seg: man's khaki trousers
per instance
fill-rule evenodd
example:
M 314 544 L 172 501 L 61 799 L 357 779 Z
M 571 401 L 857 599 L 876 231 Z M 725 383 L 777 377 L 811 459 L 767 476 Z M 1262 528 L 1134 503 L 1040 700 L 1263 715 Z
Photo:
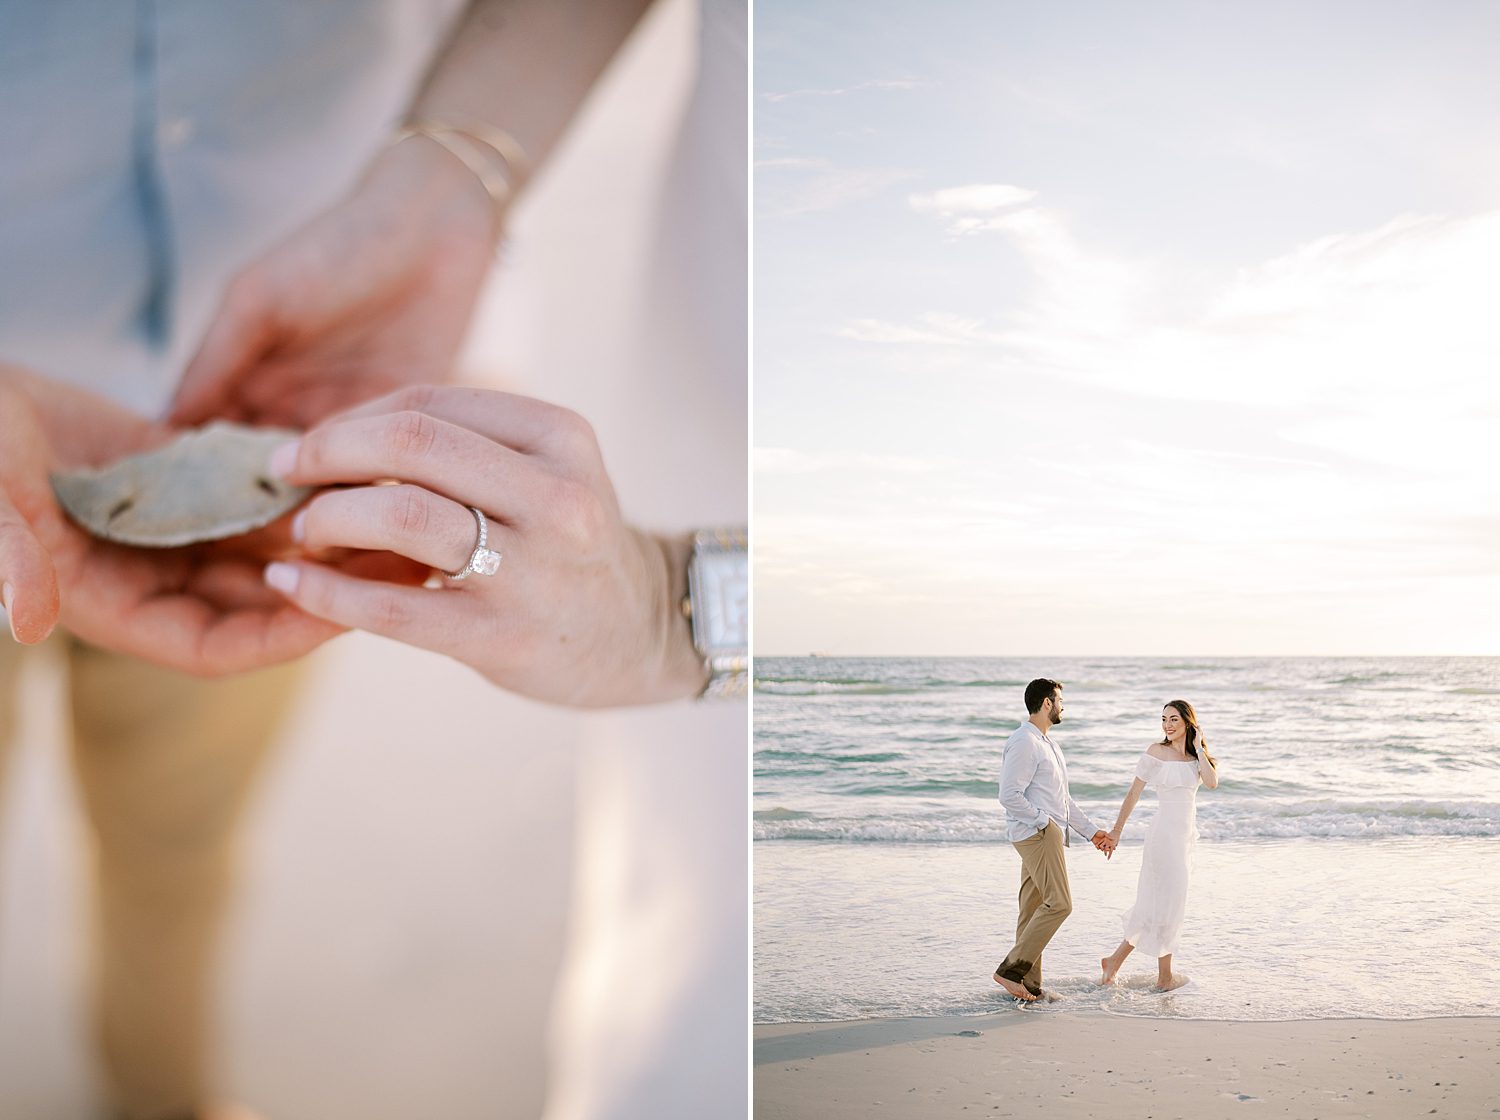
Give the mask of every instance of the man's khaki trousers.
M 288 666 L 207 682 L 92 647 L 61 634 L 49 641 L 67 661 L 72 729 L 71 756 L 89 829 L 93 879 L 95 1022 L 114 1107 L 130 1120 L 187 1117 L 205 1100 L 215 950 L 222 916 L 233 885 L 235 824 L 292 697 L 295 669 Z M 15 726 L 16 684 L 24 648 L 0 633 L 0 778 Z
M 1042 831 L 1013 845 L 1021 856 L 1022 868 L 1016 943 L 1005 959 L 996 970 L 996 975 L 1023 984 L 1033 995 L 1041 992 L 1041 953 L 1072 909 L 1065 857 L 1065 827 L 1053 820 Z

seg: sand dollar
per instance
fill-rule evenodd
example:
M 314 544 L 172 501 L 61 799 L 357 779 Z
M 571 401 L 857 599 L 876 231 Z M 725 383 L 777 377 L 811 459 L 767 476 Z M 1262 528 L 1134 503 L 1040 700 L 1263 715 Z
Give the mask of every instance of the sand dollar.
M 266 466 L 273 448 L 301 434 L 294 431 L 217 422 L 184 434 L 154 451 L 126 457 L 101 468 L 55 472 L 50 476 L 54 492 L 65 511 L 89 533 L 108 540 L 141 547 L 172 547 L 233 536 L 264 526 L 296 507 L 312 492 L 310 488 L 292 486 L 272 476 Z

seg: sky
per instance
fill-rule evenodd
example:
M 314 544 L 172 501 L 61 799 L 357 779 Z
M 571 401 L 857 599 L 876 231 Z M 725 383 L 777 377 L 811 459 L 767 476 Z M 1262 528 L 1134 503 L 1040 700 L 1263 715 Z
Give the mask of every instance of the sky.
M 1500 654 L 1500 85 L 1491 78 L 1500 6 L 1456 3 L 816 3 L 761 0 L 755 6 L 754 145 L 754 642 L 758 654 L 1083 655 Z

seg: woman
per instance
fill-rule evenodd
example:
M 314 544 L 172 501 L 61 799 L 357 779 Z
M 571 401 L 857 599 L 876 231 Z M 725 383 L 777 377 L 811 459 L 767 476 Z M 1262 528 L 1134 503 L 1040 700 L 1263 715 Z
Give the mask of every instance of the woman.
M 1135 905 L 1123 915 L 1124 939 L 1111 955 L 1101 959 L 1103 985 L 1112 984 L 1127 957 L 1137 948 L 1158 957 L 1158 991 L 1171 991 L 1187 983 L 1187 977 L 1172 972 L 1172 957 L 1177 948 L 1187 897 L 1192 849 L 1196 839 L 1196 791 L 1200 783 L 1211 789 L 1218 787 L 1217 761 L 1207 752 L 1194 708 L 1185 700 L 1171 700 L 1162 711 L 1163 740 L 1148 747 L 1138 762 L 1136 775 L 1109 836 L 1117 845 L 1125 824 L 1148 783 L 1156 788 L 1159 801 L 1158 813 L 1146 837 Z

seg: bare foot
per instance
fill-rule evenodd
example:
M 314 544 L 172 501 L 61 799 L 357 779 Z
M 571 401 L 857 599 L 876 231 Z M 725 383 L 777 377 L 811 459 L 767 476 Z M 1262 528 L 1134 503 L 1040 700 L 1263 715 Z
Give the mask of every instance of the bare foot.
M 1017 982 L 1002 977 L 997 973 L 993 975 L 994 981 L 998 984 L 1009 994 L 1019 1000 L 1026 1002 L 1033 1002 L 1038 998 Z
M 1112 957 L 1101 958 L 1102 977 L 1100 982 L 1101 986 L 1109 986 L 1114 984 L 1120 965 L 1114 962 Z
M 220 1102 L 220 1103 L 196 1114 L 206 1120 L 261 1120 L 260 1114 L 251 1110 L 245 1106 L 231 1102 Z
M 1165 980 L 1159 978 L 1157 986 L 1157 990 L 1164 992 L 1174 991 L 1189 982 L 1189 978 L 1185 975 L 1173 973 Z

